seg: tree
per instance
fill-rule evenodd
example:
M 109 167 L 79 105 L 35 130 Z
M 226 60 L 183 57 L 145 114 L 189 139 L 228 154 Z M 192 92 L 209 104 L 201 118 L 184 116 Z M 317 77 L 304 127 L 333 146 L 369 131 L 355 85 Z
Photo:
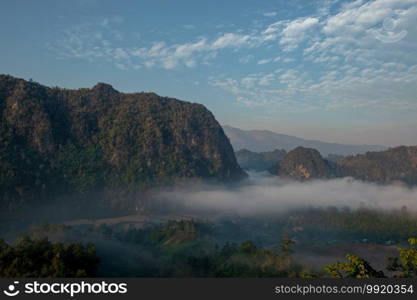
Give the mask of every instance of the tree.
M 393 276 L 398 278 L 402 278 L 417 277 L 417 238 L 409 238 L 408 241 L 410 248 L 398 248 L 399 253 L 399 257 L 389 257 L 390 265 L 386 268 L 391 271 L 400 272 Z
M 384 278 L 386 277 L 382 271 L 377 271 L 371 267 L 371 265 L 365 260 L 355 255 L 347 254 L 346 257 L 349 262 L 342 262 L 338 261 L 332 264 L 330 264 L 324 267 L 325 271 L 330 274 L 331 277 L 336 278 Z
M 25 236 L 14 246 L 7 244 L 4 240 L 0 240 L 0 277 L 11 277 L 15 278 L 24 277 L 95 277 L 99 260 L 96 256 L 96 250 L 94 245 L 82 245 L 78 243 L 51 243 L 47 238 L 35 239 Z
M 284 233 L 282 238 L 281 243 L 280 252 L 281 256 L 286 257 L 290 256 L 293 252 L 292 247 L 295 243 L 289 236 L 288 233 Z

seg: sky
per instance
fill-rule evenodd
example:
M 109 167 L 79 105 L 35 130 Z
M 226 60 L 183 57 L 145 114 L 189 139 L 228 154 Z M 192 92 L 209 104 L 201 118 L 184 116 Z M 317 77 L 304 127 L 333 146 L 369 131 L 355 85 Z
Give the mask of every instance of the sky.
M 417 0 L 310 0 L 230 0 L 226 1 L 168 0 L 139 1 L 81 0 L 53 0 L 31 1 L 14 0 L 0 2 L 0 73 L 33 80 L 45 85 L 69 88 L 93 87 L 97 82 L 105 82 L 122 92 L 152 91 L 161 95 L 203 104 L 212 111 L 219 122 L 245 129 L 264 129 L 309 139 L 356 144 L 377 144 L 389 146 L 417 144 Z

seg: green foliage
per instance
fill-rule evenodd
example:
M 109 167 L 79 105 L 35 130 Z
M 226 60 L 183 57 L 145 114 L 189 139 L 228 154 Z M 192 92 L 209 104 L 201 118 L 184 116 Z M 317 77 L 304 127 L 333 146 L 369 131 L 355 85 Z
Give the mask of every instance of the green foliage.
M 152 229 L 150 233 L 151 240 L 157 243 L 159 243 L 165 246 L 170 245 L 176 245 L 187 242 L 194 241 L 197 237 L 197 227 L 193 221 L 181 220 L 179 221 L 169 221 L 165 226 Z
M 417 185 L 417 171 L 415 167 L 415 162 L 417 155 L 417 146 L 401 146 L 399 147 L 391 148 L 385 151 L 375 152 L 368 152 L 365 154 L 347 157 L 338 161 L 338 165 L 341 167 L 343 175 L 347 176 L 351 176 L 357 179 L 382 183 L 391 183 L 395 181 L 401 181 L 410 185 Z
M 106 165 L 102 163 L 102 156 L 101 149 L 96 145 L 89 145 L 83 148 L 79 147 L 78 148 L 73 144 L 60 146 L 56 154 L 54 170 L 56 170 L 57 176 L 61 176 L 64 183 L 69 186 L 73 192 L 84 192 L 103 184 L 106 173 Z
M 6 201 L 0 201 L 0 204 L 8 208 L 12 207 L 16 202 L 23 201 L 30 201 L 33 197 L 32 191 L 37 193 L 38 195 L 42 193 L 44 179 L 46 175 L 45 170 L 45 163 L 38 153 L 29 148 L 25 148 L 22 139 L 14 135 L 11 129 L 3 123 L 0 123 L 0 200 L 2 194 L 7 196 Z
M 213 178 L 223 180 L 234 180 L 246 176 L 236 162 L 231 145 L 213 115 L 202 105 L 161 97 L 152 93 L 122 94 L 103 82 L 90 89 L 71 90 L 46 87 L 34 82 L 29 82 L 9 76 L 0 75 L 0 207 L 11 210 L 23 203 L 32 201 L 41 202 L 54 201 L 58 198 L 71 199 L 76 203 L 93 202 L 87 193 L 102 192 L 115 201 L 127 202 L 125 195 L 137 193 L 151 186 L 170 183 L 183 178 Z
M 377 271 L 371 267 L 369 263 L 360 257 L 349 254 L 346 257 L 349 262 L 341 262 L 337 261 L 336 263 L 325 266 L 325 270 L 331 277 L 340 278 L 352 277 L 355 278 L 377 278 L 386 277 L 382 271 Z M 417 277 L 417 247 L 416 238 L 409 238 L 408 241 L 411 248 L 398 248 L 399 256 L 395 257 L 388 257 L 389 263 L 386 269 L 394 273 L 393 277 L 400 278 L 412 278 Z
M 409 237 L 408 242 L 410 246 L 417 246 L 417 238 L 410 238 Z
M 30 237 L 25 236 L 15 247 L 0 241 L 0 277 L 58 277 L 78 276 L 133 277 L 287 277 L 310 278 L 324 277 L 343 278 L 382 278 L 388 275 L 377 270 L 364 259 L 356 255 L 348 254 L 345 261 L 337 261 L 324 267 L 325 273 L 315 271 L 307 266 L 297 263 L 293 257 L 293 249 L 294 241 L 285 233 L 281 239 L 279 248 L 261 246 L 250 240 L 238 243 L 229 242 L 219 245 L 215 237 L 215 228 L 208 224 L 189 220 L 180 220 L 158 225 L 150 225 L 143 228 L 133 228 L 125 230 L 105 225 L 82 228 L 46 223 L 31 228 Z M 417 277 L 417 250 L 415 246 L 415 238 L 409 238 L 410 248 L 400 248 L 398 257 L 390 258 L 390 265 L 386 268 L 392 272 L 392 277 Z M 58 237 L 63 240 L 66 236 L 87 239 L 93 235 L 101 254 L 100 273 L 96 273 L 98 261 L 95 255 L 95 247 L 91 245 L 52 243 L 47 240 L 46 236 Z
M 294 241 L 290 239 L 288 233 L 284 233 L 283 236 L 281 243 L 281 247 L 280 252 L 282 256 L 290 256 L 293 252 L 292 248 L 291 248 L 295 243 Z
M 147 258 L 138 261 L 138 270 L 132 271 L 133 276 L 157 277 L 287 277 L 306 276 L 310 274 L 306 270 L 293 261 L 290 255 L 291 251 L 289 248 L 292 244 L 289 238 L 282 243 L 288 245 L 281 248 L 286 249 L 284 253 L 261 247 L 250 241 L 239 243 L 231 243 L 227 242 L 220 247 L 212 237 L 212 229 L 206 224 L 193 221 L 181 220 L 183 221 L 171 221 L 166 224 L 142 229 L 131 229 L 123 235 L 113 232 L 120 240 L 145 251 L 142 255 Z M 126 276 L 125 270 L 120 270 L 117 276 Z
M 371 267 L 369 263 L 363 259 L 355 255 L 347 254 L 346 258 L 349 262 L 343 262 L 337 261 L 336 263 L 328 265 L 324 267 L 325 271 L 332 277 L 337 278 L 382 278 L 386 277 L 382 271 L 377 271 Z
M 387 269 L 394 272 L 398 272 L 393 276 L 400 278 L 417 277 L 417 238 L 409 238 L 408 240 L 410 248 L 398 248 L 399 253 L 399 257 L 390 257 L 389 259 L 390 263 Z
M 325 160 L 316 149 L 301 147 L 297 147 L 289 152 L 286 156 L 269 170 L 279 176 L 289 177 L 298 180 L 304 180 L 321 178 L 321 179 L 337 177 L 339 173 L 338 167 L 332 162 Z
M 401 243 L 409 237 L 417 235 L 417 219 L 414 215 L 409 213 L 405 207 L 397 211 L 379 211 L 362 208 L 354 210 L 347 208 L 338 209 L 330 207 L 326 209 L 313 208 L 300 210 L 292 212 L 289 216 L 279 222 L 277 226 L 283 227 L 288 231 L 294 228 L 303 228 L 296 235 L 300 239 L 300 243 L 304 243 L 308 244 L 317 240 L 322 241 L 323 235 L 328 240 L 336 239 L 340 240 L 357 242 L 366 239 L 367 241 L 381 244 L 386 243 L 392 244 L 397 243 Z
M 98 259 L 95 252 L 95 246 L 91 245 L 84 246 L 74 243 L 75 244 L 52 243 L 45 238 L 41 239 L 32 239 L 25 236 L 13 247 L 0 239 L 0 277 L 90 277 L 95 276 L 98 264 Z

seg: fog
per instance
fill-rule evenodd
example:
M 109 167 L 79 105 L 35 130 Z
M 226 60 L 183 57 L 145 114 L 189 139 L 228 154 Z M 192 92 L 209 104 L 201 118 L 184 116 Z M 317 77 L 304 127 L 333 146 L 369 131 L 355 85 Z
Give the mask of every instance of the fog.
M 171 188 L 156 189 L 147 195 L 146 200 L 149 204 L 148 210 L 138 211 L 127 216 L 119 216 L 114 212 L 107 218 L 96 216 L 89 219 L 62 220 L 58 214 L 44 208 L 45 213 L 35 221 L 28 221 L 24 225 L 21 219 L 17 219 L 18 226 L 7 226 L 3 228 L 3 238 L 12 243 L 22 232 L 28 232 L 34 237 L 48 237 L 50 241 L 92 243 L 96 245 L 100 263 L 99 276 L 156 276 L 156 270 L 165 270 L 161 266 L 159 250 L 164 249 L 166 242 L 184 237 L 184 233 L 163 229 L 168 220 L 192 220 L 199 224 L 196 228 L 203 228 L 197 242 L 206 243 L 204 247 L 217 245 L 221 246 L 228 242 L 239 243 L 249 240 L 269 249 L 278 249 L 282 234 L 287 232 L 296 243 L 294 247 L 295 257 L 300 263 L 319 268 L 342 257 L 347 253 L 356 253 L 377 266 L 386 266 L 385 256 L 394 255 L 396 250 L 390 245 L 394 242 L 400 244 L 413 235 L 415 224 L 410 218 L 416 219 L 414 214 L 404 214 L 411 217 L 404 221 L 403 214 L 392 214 L 399 217 L 392 218 L 387 214 L 382 214 L 377 224 L 378 228 L 374 228 L 374 215 L 367 215 L 359 226 L 342 220 L 333 227 L 328 225 L 333 221 L 325 217 L 317 221 L 317 214 L 311 219 L 303 219 L 304 208 L 326 208 L 330 207 L 355 209 L 366 208 L 377 210 L 398 210 L 406 206 L 408 211 L 417 211 L 417 190 L 399 184 L 384 186 L 359 181 L 349 178 L 300 182 L 284 180 L 264 173 L 251 173 L 248 179 L 238 184 L 230 186 L 199 183 L 188 181 Z M 151 236 L 160 231 L 151 231 L 154 227 L 162 228 L 163 232 L 172 234 L 157 247 L 147 243 L 143 236 Z M 62 222 L 65 226 L 43 224 L 47 212 L 54 217 L 53 223 Z M 381 220 L 387 216 L 387 227 Z M 138 205 L 144 201 L 144 197 L 137 200 Z M 312 212 L 307 210 L 305 216 Z
M 278 214 L 294 209 L 309 207 L 319 208 L 332 207 L 342 208 L 347 207 L 351 209 L 364 208 L 383 210 L 400 209 L 405 205 L 409 211 L 417 211 L 417 188 L 411 189 L 400 184 L 383 186 L 347 178 L 301 182 L 289 181 L 274 177 L 263 176 L 259 174 L 252 174 L 248 180 L 238 187 L 229 187 L 200 184 L 193 184 L 187 187 L 169 189 L 156 192 L 156 198 L 164 203 L 174 205 L 173 208 L 178 209 L 182 208 L 197 212 L 214 211 L 244 215 L 267 214 Z

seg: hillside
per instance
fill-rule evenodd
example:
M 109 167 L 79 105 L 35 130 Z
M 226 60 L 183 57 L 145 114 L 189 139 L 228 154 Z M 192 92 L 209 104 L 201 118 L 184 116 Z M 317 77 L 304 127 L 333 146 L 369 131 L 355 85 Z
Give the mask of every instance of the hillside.
M 315 149 L 300 147 L 297 148 L 289 152 L 283 159 L 270 169 L 271 173 L 279 176 L 292 178 L 297 180 L 320 179 L 325 179 L 337 177 L 339 176 L 339 171 L 336 164 L 327 160 L 323 159 L 319 152 Z
M 242 149 L 235 152 L 236 158 L 238 163 L 243 169 L 248 170 L 261 171 L 265 171 L 272 167 L 278 162 L 284 158 L 287 152 L 284 150 L 277 149 L 273 151 L 263 152 L 258 153 L 250 151 L 246 149 Z
M 401 181 L 408 184 L 413 185 L 417 184 L 417 146 L 401 146 L 399 147 L 391 148 L 386 151 L 376 152 L 369 152 L 363 155 L 359 155 L 347 157 L 339 161 L 338 164 L 342 169 L 344 176 L 351 176 L 357 179 L 382 183 L 389 183 L 397 181 Z
M 237 163 L 231 146 L 221 127 L 210 112 L 202 105 L 159 96 L 153 93 L 120 93 L 107 84 L 100 83 L 91 88 L 72 90 L 46 87 L 39 84 L 0 74 L 0 206 L 4 209 L 12 209 L 19 205 L 59 199 L 80 208 L 91 203 L 98 207 L 93 199 L 98 198 L 102 206 L 125 207 L 129 201 L 137 201 L 137 193 L 152 185 L 170 183 L 182 178 L 210 179 L 224 181 L 233 181 L 246 176 Z
M 289 177 L 297 180 L 314 179 L 322 179 L 340 177 L 351 177 L 360 180 L 384 184 L 394 183 L 398 181 L 411 185 L 417 184 L 417 146 L 399 146 L 401 147 L 391 148 L 385 151 L 374 152 L 353 156 L 349 156 L 333 162 L 323 158 L 317 150 L 308 148 L 299 147 L 291 151 L 269 171 L 273 174 L 285 177 Z
M 276 149 L 283 149 L 287 151 L 290 151 L 300 146 L 304 147 L 317 149 L 323 156 L 327 156 L 330 154 L 336 154 L 345 156 L 350 155 L 366 153 L 368 151 L 381 151 L 387 148 L 383 146 L 373 145 L 354 145 L 331 143 L 314 140 L 307 140 L 293 136 L 286 135 L 264 130 L 242 130 L 231 126 L 223 125 L 223 128 L 231 143 L 235 151 L 246 149 L 255 152 L 261 152 L 272 151 Z

